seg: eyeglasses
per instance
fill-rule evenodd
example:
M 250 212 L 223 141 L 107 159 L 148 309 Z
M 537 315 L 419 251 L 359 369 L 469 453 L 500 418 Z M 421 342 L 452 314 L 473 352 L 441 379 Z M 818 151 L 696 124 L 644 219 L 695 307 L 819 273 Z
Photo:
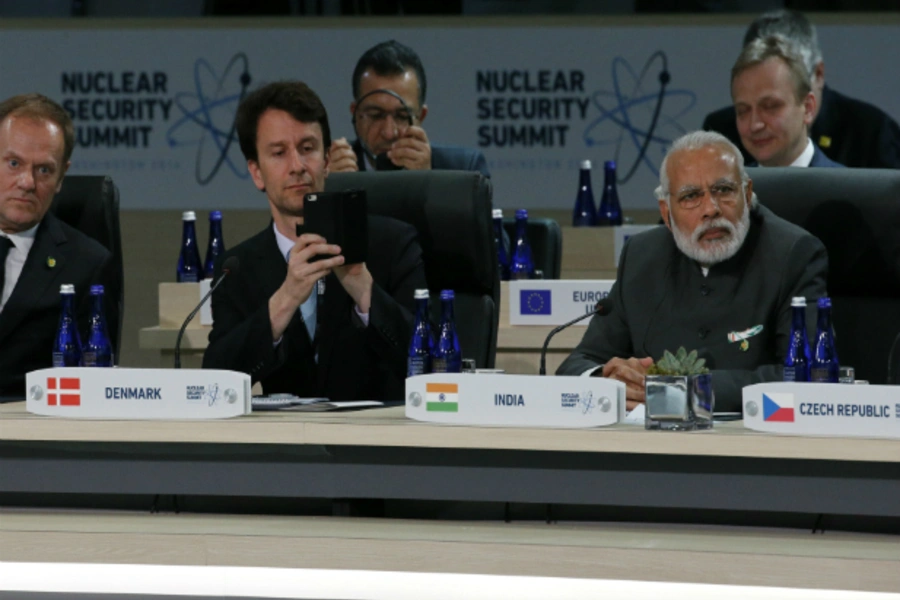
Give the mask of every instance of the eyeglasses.
M 709 194 L 717 204 L 733 204 L 738 200 L 742 186 L 732 182 L 719 182 L 709 187 Z M 693 209 L 699 207 L 706 195 L 705 188 L 689 186 L 681 190 L 675 199 L 679 206 L 684 209 Z
M 370 107 L 359 110 L 355 115 L 360 125 L 366 128 L 373 126 L 373 125 L 382 126 L 386 119 L 391 118 L 395 126 L 401 133 L 405 131 L 414 124 L 415 116 L 411 111 L 402 108 L 392 112 L 383 110 L 376 107 Z

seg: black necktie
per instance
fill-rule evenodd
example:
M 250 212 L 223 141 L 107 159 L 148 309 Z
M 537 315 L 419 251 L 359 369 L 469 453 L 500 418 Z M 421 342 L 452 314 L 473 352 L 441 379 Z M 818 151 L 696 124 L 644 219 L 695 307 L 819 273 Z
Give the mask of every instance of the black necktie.
M 5 280 L 5 264 L 8 252 L 13 245 L 12 241 L 8 237 L 0 236 L 0 294 L 2 294 Z

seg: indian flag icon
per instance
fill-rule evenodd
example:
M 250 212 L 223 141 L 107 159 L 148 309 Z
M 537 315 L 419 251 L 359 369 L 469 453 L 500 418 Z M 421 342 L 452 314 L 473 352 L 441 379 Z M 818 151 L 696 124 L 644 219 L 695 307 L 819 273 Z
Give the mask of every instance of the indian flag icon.
M 426 383 L 426 410 L 430 412 L 458 412 L 458 384 L 430 383 Z

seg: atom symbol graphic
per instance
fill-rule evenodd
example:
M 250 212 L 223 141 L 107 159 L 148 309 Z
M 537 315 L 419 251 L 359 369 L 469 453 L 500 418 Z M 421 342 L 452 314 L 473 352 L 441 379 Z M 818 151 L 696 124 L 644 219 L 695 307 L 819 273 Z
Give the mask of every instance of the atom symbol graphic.
M 630 144 L 635 151 L 634 158 L 625 176 L 619 178 L 619 183 L 626 183 L 642 163 L 657 177 L 658 169 L 647 154 L 648 147 L 652 144 L 656 145 L 662 154 L 674 139 L 687 131 L 677 121 L 696 104 L 696 94 L 688 89 L 666 90 L 669 79 L 666 55 L 661 51 L 657 51 L 648 59 L 639 76 L 623 57 L 613 58 L 611 73 L 614 91 L 597 91 L 592 96 L 592 102 L 600 112 L 600 116 L 588 124 L 582 136 L 587 147 L 615 145 L 615 159 L 618 163 L 626 153 L 631 157 Z M 660 64 L 659 89 L 648 93 L 643 92 L 644 78 L 657 59 Z M 676 105 L 675 114 L 670 115 L 662 113 L 664 101 Z M 607 108 L 606 102 L 616 103 L 613 108 Z
M 245 179 L 250 177 L 242 157 L 232 160 L 231 153 L 236 137 L 234 118 L 237 107 L 245 95 L 251 80 L 248 67 L 248 59 L 244 53 L 238 53 L 230 60 L 221 77 L 217 76 L 209 62 L 201 58 L 196 61 L 194 67 L 194 77 L 195 93 L 182 92 L 175 95 L 175 103 L 183 116 L 167 130 L 167 142 L 171 148 L 197 145 L 197 152 L 195 166 L 195 175 L 199 185 L 206 185 L 213 179 L 224 163 L 238 178 Z M 207 150 L 211 142 L 214 152 Z M 206 92 L 214 87 L 212 95 Z

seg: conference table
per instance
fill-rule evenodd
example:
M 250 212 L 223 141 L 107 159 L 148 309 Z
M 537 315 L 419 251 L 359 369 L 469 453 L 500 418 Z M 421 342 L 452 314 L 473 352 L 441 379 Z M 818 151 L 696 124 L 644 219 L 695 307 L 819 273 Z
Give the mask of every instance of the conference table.
M 889 440 L 778 436 L 744 430 L 740 422 L 720 423 L 712 431 L 685 433 L 657 432 L 626 424 L 597 429 L 501 428 L 435 425 L 408 420 L 401 406 L 353 412 L 262 412 L 219 421 L 64 420 L 31 415 L 21 402 L 0 405 L 0 561 L 63 561 L 76 555 L 86 562 L 132 562 L 154 564 L 218 564 L 534 575 L 890 591 L 900 591 L 900 545 L 895 528 L 900 520 L 900 443 Z M 271 512 L 272 502 L 316 498 L 342 507 L 364 499 L 383 499 L 389 519 L 352 518 L 347 511 L 333 516 L 236 513 Z M 868 533 L 841 532 L 830 528 L 846 518 L 881 524 Z M 227 514 L 204 514 L 203 501 L 242 501 Z M 124 511 L 97 511 L 111 498 L 133 498 Z M 151 498 L 161 497 L 162 514 L 150 513 Z M 83 510 L 63 510 L 56 504 L 68 502 Z M 771 529 L 787 520 L 794 528 Z M 169 514 L 179 506 L 189 512 Z

